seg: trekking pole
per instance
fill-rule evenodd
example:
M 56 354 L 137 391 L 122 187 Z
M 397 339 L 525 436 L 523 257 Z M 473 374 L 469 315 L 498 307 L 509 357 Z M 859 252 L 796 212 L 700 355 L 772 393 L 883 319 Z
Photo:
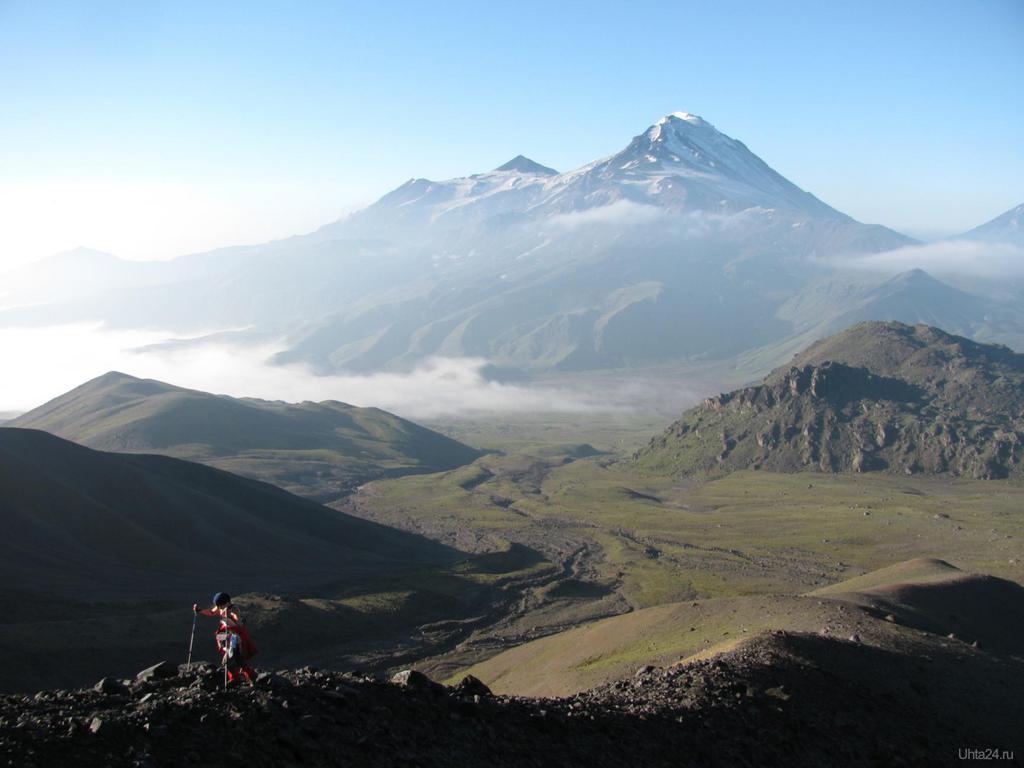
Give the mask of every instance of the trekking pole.
M 196 628 L 198 613 L 194 611 L 193 621 L 188 654 L 187 665 L 187 670 L 190 671 L 191 659 L 193 649 L 194 641 L 194 637 Z
M 222 653 L 221 660 L 221 665 L 223 669 L 224 679 L 223 681 L 224 689 L 227 690 L 228 684 L 228 670 L 229 658 L 227 642 L 227 633 L 223 631 L 218 631 L 215 636 L 218 652 Z

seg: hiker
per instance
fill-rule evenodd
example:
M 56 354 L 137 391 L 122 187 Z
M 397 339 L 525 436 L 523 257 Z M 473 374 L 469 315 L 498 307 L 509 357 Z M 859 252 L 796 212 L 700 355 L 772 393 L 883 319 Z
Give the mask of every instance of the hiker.
M 222 656 L 222 665 L 226 670 L 228 683 L 234 682 L 240 674 L 251 684 L 255 684 L 255 672 L 248 662 L 258 652 L 241 617 L 233 607 L 229 594 L 219 591 L 213 598 L 213 607 L 209 609 L 200 609 L 197 603 L 193 605 L 194 613 L 219 619 L 220 624 L 215 635 L 218 649 Z

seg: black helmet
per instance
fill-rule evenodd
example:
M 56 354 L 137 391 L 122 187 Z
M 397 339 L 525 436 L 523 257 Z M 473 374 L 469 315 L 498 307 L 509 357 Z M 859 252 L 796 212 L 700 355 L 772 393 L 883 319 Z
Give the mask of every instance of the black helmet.
M 231 600 L 230 595 L 224 592 L 217 592 L 213 597 L 213 602 L 214 606 L 218 607 L 222 607 L 226 605 L 230 604 Z

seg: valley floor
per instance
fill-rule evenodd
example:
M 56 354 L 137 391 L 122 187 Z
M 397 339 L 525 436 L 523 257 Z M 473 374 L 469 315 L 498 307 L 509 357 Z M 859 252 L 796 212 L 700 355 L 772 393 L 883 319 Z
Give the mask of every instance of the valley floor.
M 668 478 L 647 473 L 604 445 L 577 445 L 527 433 L 506 436 L 519 444 L 449 472 L 373 481 L 334 505 L 348 513 L 425 536 L 463 554 L 450 562 L 421 564 L 299 592 L 246 594 L 237 598 L 263 651 L 256 661 L 262 668 L 308 665 L 361 673 L 319 672 L 308 668 L 271 677 L 255 690 L 219 692 L 208 671 L 119 687 L 114 695 L 74 688 L 106 675 L 120 678 L 160 658 L 182 657 L 190 615 L 180 604 L 30 604 L 12 592 L 0 631 L 7 690 L 61 689 L 0 697 L 0 757 L 25 765 L 205 765 L 211 744 L 232 744 L 230 764 L 260 765 L 936 765 L 957 763 L 960 750 L 999 748 L 1020 764 L 1024 684 L 1024 483 L 883 475 L 734 473 L 720 478 Z M 472 673 L 497 695 L 431 685 L 405 689 L 372 676 L 411 665 L 453 685 Z M 197 639 L 197 657 L 213 660 L 206 626 Z
M 556 568 L 542 583 L 524 588 L 499 620 L 471 629 L 449 649 L 422 664 L 444 678 L 512 646 L 601 618 L 668 604 L 701 603 L 688 622 L 696 628 L 682 637 L 658 638 L 623 653 L 623 661 L 640 663 L 645 657 L 667 662 L 762 627 L 789 628 L 785 620 L 763 621 L 769 605 L 880 568 L 918 557 L 942 558 L 964 569 L 1024 583 L 1024 484 L 870 475 L 735 473 L 716 480 L 674 480 L 645 474 L 629 463 L 604 457 L 512 455 L 487 457 L 454 472 L 371 483 L 344 502 L 344 511 L 421 534 L 464 551 L 499 551 L 513 544 L 535 551 Z M 618 665 L 599 657 L 591 662 L 611 674 L 623 671 Z M 588 677 L 590 685 L 610 678 Z

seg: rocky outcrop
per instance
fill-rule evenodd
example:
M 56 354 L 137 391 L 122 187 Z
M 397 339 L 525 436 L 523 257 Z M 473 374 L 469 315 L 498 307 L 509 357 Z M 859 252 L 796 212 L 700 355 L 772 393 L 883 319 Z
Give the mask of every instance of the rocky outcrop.
M 492 695 L 481 681 L 468 678 L 449 688 L 415 672 L 387 682 L 357 674 L 303 669 L 260 674 L 256 686 L 223 689 L 223 677 L 209 665 L 181 668 L 175 677 L 125 680 L 112 686 L 0 697 L 0 761 L 26 768 L 50 767 L 235 765 L 394 766 L 665 766 L 940 764 L 961 745 L 980 743 L 1015 749 L 1024 730 L 1019 707 L 1021 663 L 1009 657 L 993 657 L 964 643 L 950 641 L 921 664 L 916 657 L 848 641 L 810 635 L 775 633 L 755 638 L 721 657 L 665 668 L 644 666 L 633 676 L 567 698 L 537 699 Z
M 1024 357 L 1002 347 L 982 345 L 923 326 L 912 327 L 894 323 L 866 323 L 811 347 L 790 366 L 773 371 L 761 384 L 712 397 L 686 413 L 633 458 L 653 469 L 682 473 L 718 472 L 739 469 L 845 472 L 887 471 L 904 474 L 939 474 L 986 479 L 1024 476 Z

